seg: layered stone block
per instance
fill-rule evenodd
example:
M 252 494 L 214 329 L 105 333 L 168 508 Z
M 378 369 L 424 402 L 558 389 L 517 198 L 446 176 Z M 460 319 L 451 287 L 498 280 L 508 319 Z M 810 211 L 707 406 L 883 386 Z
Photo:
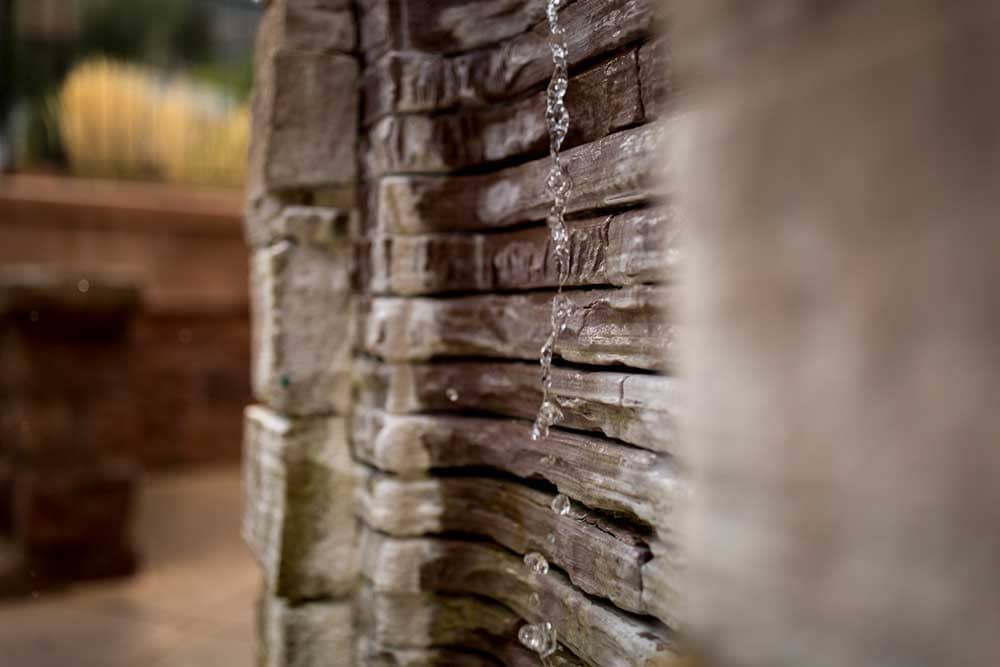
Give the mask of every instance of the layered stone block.
M 265 595 L 260 599 L 258 608 L 259 640 L 259 666 L 264 667 L 350 667 L 354 665 L 353 657 L 352 606 L 351 602 L 309 602 L 301 604 L 292 604 L 280 598 Z
M 342 219 L 337 212 L 316 208 L 294 207 L 287 210 L 270 229 L 278 241 L 254 252 L 252 259 L 253 361 L 252 369 L 254 394 L 258 401 L 270 407 L 295 415 L 346 413 L 350 403 L 351 327 L 350 269 L 352 250 L 343 234 Z
M 347 438 L 347 423 L 342 417 L 291 418 L 260 406 L 250 406 L 245 413 L 245 449 L 244 453 L 246 504 L 243 530 L 245 538 L 260 564 L 267 593 L 293 601 L 349 595 L 355 583 L 357 569 L 355 521 L 353 515 L 353 475 Z

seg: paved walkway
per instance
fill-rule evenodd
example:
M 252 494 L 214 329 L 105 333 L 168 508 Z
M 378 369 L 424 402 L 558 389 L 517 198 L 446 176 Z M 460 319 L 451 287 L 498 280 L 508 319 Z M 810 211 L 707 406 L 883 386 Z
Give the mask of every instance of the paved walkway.
M 138 577 L 107 583 L 88 584 L 63 593 L 44 593 L 36 599 L 0 603 L 0 666 L 18 667 L 251 667 L 254 663 L 253 615 L 258 578 L 256 567 L 241 540 L 239 530 L 242 501 L 238 468 L 147 477 L 135 530 L 145 559 Z

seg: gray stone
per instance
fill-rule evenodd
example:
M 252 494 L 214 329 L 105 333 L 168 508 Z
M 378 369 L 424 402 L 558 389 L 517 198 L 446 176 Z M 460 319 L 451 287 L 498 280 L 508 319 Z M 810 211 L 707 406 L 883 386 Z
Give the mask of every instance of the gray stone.
M 350 460 L 346 421 L 338 417 L 290 418 L 259 406 L 252 406 L 246 409 L 244 454 L 246 502 L 243 532 L 264 573 L 265 587 L 269 594 L 295 601 L 348 594 L 355 586 L 358 566 L 353 501 L 354 472 Z

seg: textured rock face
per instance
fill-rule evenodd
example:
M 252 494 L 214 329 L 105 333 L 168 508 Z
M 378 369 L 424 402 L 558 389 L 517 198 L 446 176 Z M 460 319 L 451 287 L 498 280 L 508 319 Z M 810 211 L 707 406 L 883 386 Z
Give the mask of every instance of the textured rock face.
M 264 573 L 258 621 L 260 664 L 269 667 L 313 667 L 354 664 L 352 601 L 358 578 L 356 523 L 354 515 L 354 470 L 349 450 L 347 417 L 351 407 L 352 305 L 351 262 L 357 217 L 353 210 L 356 177 L 359 62 L 355 57 L 357 23 L 352 3 L 346 0 L 272 0 L 265 11 L 256 49 L 252 139 L 245 230 L 251 254 L 251 290 L 253 317 L 253 391 L 258 404 L 246 410 L 244 441 L 246 500 L 244 534 Z
M 551 202 L 544 182 L 551 167 L 544 86 L 553 71 L 543 3 L 518 0 L 366 0 L 356 4 L 360 54 L 350 55 L 335 28 L 346 5 L 272 0 L 258 50 L 258 87 L 247 234 L 254 256 L 256 406 L 247 411 L 247 536 L 265 571 L 263 654 L 269 665 L 345 664 L 347 654 L 333 654 L 347 627 L 316 631 L 316 623 L 336 622 L 345 604 L 353 606 L 353 658 L 358 665 L 541 665 L 540 657 L 518 642 L 524 624 L 549 622 L 561 642 L 547 666 L 667 665 L 680 650 L 670 627 L 678 622 L 678 557 L 672 545 L 673 513 L 688 491 L 675 459 L 676 382 L 670 377 L 674 323 L 669 314 L 678 233 L 654 170 L 666 124 L 649 122 L 664 113 L 667 88 L 646 69 L 660 67 L 649 0 L 576 0 L 560 8 L 574 69 L 567 100 L 572 116 L 565 157 L 573 183 L 567 327 L 556 339 L 553 388 L 566 418 L 544 442 L 531 440 L 531 424 L 541 399 L 538 357 L 549 330 L 558 277 L 544 220 Z M 546 575 L 525 565 L 530 552 L 552 563 Z M 352 77 L 361 81 L 361 108 L 354 90 L 344 94 Z
M 676 15 L 679 66 L 693 86 L 689 149 L 677 178 L 685 217 L 694 221 L 686 236 L 685 312 L 690 452 L 696 487 L 689 532 L 691 622 L 721 666 L 993 665 L 1000 659 L 1000 591 L 997 587 L 1000 429 L 995 403 L 1000 380 L 996 341 L 1000 312 L 994 292 L 998 274 L 997 121 L 1000 96 L 984 83 L 999 55 L 993 2 L 946 4 L 919 1 L 795 3 L 752 7 L 722 2 L 681 3 Z
M 350 403 L 351 310 L 349 238 L 338 213 L 315 207 L 289 207 L 268 230 L 273 243 L 253 253 L 251 286 L 254 315 L 253 339 L 254 347 L 253 382 L 255 397 L 263 403 L 297 415 L 332 413 L 346 414 Z

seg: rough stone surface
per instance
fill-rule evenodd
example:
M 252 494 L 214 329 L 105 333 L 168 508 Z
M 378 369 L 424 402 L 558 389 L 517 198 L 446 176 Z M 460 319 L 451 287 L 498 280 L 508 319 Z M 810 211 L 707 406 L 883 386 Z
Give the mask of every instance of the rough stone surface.
M 389 113 L 431 111 L 458 106 L 483 106 L 528 90 L 546 80 L 553 72 L 548 39 L 548 26 L 543 22 L 530 31 L 498 44 L 455 56 L 410 51 L 390 52 L 366 71 L 364 79 L 365 101 L 364 122 L 369 124 Z M 652 27 L 653 13 L 651 0 L 576 0 L 560 10 L 560 20 L 566 31 L 570 62 L 575 64 L 615 50 L 647 35 Z
M 556 287 L 558 280 L 556 269 L 550 258 L 550 234 L 545 226 L 488 234 L 448 233 L 379 237 L 359 243 L 356 254 L 360 283 L 376 294 L 422 295 L 438 292 L 503 291 Z M 571 258 L 567 284 L 573 286 L 596 285 L 627 285 L 671 279 L 678 263 L 679 229 L 673 209 L 659 207 L 569 222 Z
M 546 176 L 552 164 L 548 157 L 487 174 L 456 177 L 426 176 L 386 176 L 379 181 L 377 207 L 377 229 L 386 233 L 409 234 L 455 231 L 471 232 L 498 229 L 544 218 L 552 201 L 545 188 Z M 651 199 L 661 188 L 655 176 L 655 167 L 666 126 L 646 124 L 567 151 L 563 159 L 573 187 L 566 211 L 573 212 L 639 203 Z
M 253 350 L 253 387 L 256 398 L 271 407 L 293 414 L 347 413 L 350 404 L 351 326 L 350 260 L 351 249 L 347 241 L 332 235 L 331 225 L 338 219 L 320 212 L 300 215 L 294 212 L 283 218 L 288 233 L 298 223 L 297 232 L 267 247 L 255 251 L 252 260 Z
M 544 120 L 546 97 L 544 90 L 522 101 L 442 114 L 395 114 L 384 117 L 369 129 L 368 171 L 374 176 L 397 172 L 441 172 L 481 165 L 523 155 L 541 155 L 548 151 L 548 131 Z M 598 139 L 641 120 L 643 109 L 640 95 L 636 52 L 630 50 L 575 77 L 570 82 L 566 102 L 573 121 L 563 147 L 568 148 Z
M 412 414 L 422 412 L 458 412 L 466 410 L 534 420 L 541 398 L 537 364 L 507 362 L 457 362 L 424 364 L 357 364 L 358 405 L 383 409 L 394 414 Z M 638 446 L 668 453 L 675 449 L 679 386 L 675 379 L 656 375 L 593 371 L 558 367 L 553 369 L 553 392 L 559 402 L 565 417 L 561 425 L 569 428 L 599 432 Z
M 486 537 L 522 555 L 532 552 L 542 553 L 553 564 L 565 570 L 574 583 L 589 594 L 609 599 L 622 608 L 641 613 L 641 565 L 651 557 L 648 548 L 639 533 L 579 506 L 570 514 L 560 517 L 550 507 L 555 494 L 539 491 L 517 483 L 485 477 L 473 478 L 445 477 L 405 480 L 371 470 L 367 480 L 359 492 L 360 512 L 366 524 L 382 532 L 402 537 L 441 533 L 459 533 Z
M 335 51 L 349 53 L 356 48 L 356 33 L 354 15 L 349 1 L 330 3 L 323 0 L 270 0 L 259 27 L 258 40 L 275 45 L 278 51 L 288 53 L 309 53 Z
M 259 663 L 264 667 L 353 667 L 352 606 L 350 602 L 308 602 L 296 605 L 265 594 L 260 600 L 258 607 L 258 625 L 260 634 Z
M 676 643 L 671 632 L 659 622 L 626 614 L 584 595 L 555 568 L 544 575 L 532 574 L 518 557 L 499 547 L 484 543 L 455 540 L 391 538 L 368 532 L 365 540 L 366 564 L 372 568 L 373 586 L 382 596 L 392 599 L 426 599 L 427 591 L 447 592 L 453 595 L 470 594 L 499 601 L 525 619 L 534 623 L 544 619 L 554 624 L 560 640 L 579 658 L 588 665 L 654 666 L 671 664 L 677 653 Z M 535 606 L 529 599 L 532 592 L 538 592 L 540 605 Z
M 246 500 L 243 534 L 263 569 L 266 589 L 270 594 L 291 600 L 306 600 L 347 594 L 354 588 L 357 571 L 356 540 L 353 512 L 353 477 L 345 419 L 337 417 L 289 418 L 261 406 L 247 408 L 244 457 Z
M 555 429 L 545 441 L 532 440 L 530 423 L 524 421 L 463 416 L 431 415 L 392 415 L 376 410 L 360 410 L 352 419 L 352 440 L 355 456 L 365 463 L 403 478 L 421 477 L 434 471 L 490 468 L 526 479 L 543 479 L 574 500 L 588 507 L 609 512 L 665 529 L 670 527 L 675 506 L 687 496 L 686 486 L 674 461 L 668 456 L 640 449 L 595 436 Z
M 440 0 L 433 2 L 423 0 L 363 0 L 360 21 L 361 47 L 367 60 L 376 61 L 388 51 L 421 51 L 447 54 L 466 51 L 502 41 L 525 31 L 545 17 L 543 4 L 529 0 Z
M 676 94 L 674 79 L 673 65 L 667 38 L 660 37 L 643 44 L 638 51 L 638 65 L 642 106 L 647 120 L 661 117 L 676 107 L 677 102 L 674 98 Z
M 330 53 L 302 52 L 283 52 L 268 43 L 268 34 L 261 33 L 255 55 L 255 81 L 252 130 L 248 172 L 246 217 L 249 225 L 260 224 L 278 213 L 289 191 L 353 186 L 356 174 L 356 138 L 354 132 L 345 132 L 343 128 L 354 128 L 357 122 L 359 100 L 357 63 L 352 57 Z
M 530 360 L 537 359 L 541 347 L 549 333 L 553 294 L 540 292 L 523 295 L 490 295 L 445 299 L 380 297 L 372 299 L 365 321 L 363 346 L 364 352 L 390 361 L 423 361 L 437 358 L 478 356 Z M 566 327 L 556 340 L 555 354 L 566 361 L 596 365 L 618 364 L 647 369 L 663 368 L 672 347 L 673 333 L 664 312 L 668 299 L 667 290 L 655 287 L 636 287 L 617 290 L 593 290 L 568 292 L 564 297 L 573 306 Z

